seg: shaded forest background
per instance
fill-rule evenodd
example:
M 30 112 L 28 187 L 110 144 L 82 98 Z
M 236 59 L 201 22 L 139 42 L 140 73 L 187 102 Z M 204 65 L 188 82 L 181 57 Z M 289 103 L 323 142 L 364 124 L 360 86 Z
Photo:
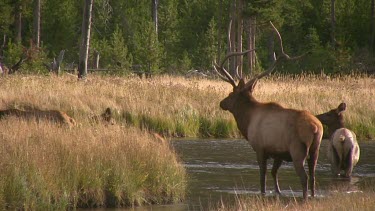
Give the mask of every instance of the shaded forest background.
M 355 71 L 374 73 L 374 49 L 375 29 L 374 0 L 348 0 L 344 1 L 324 0 L 235 0 L 227 1 L 215 0 L 95 0 L 93 5 L 90 48 L 89 53 L 89 68 L 107 69 L 109 73 L 127 74 L 136 68 L 156 73 L 183 74 L 190 70 L 210 71 L 215 60 L 222 59 L 229 50 L 237 51 L 256 47 L 256 53 L 230 62 L 228 69 L 233 70 L 236 65 L 240 65 L 245 73 L 255 72 L 267 67 L 273 57 L 275 43 L 268 22 L 272 21 L 282 34 L 285 50 L 291 55 L 299 55 L 305 52 L 311 52 L 302 59 L 293 63 L 283 63 L 278 70 L 288 73 L 310 72 L 315 73 L 349 73 Z M 71 68 L 73 64 L 77 65 L 79 57 L 84 1 L 70 0 L 2 0 L 0 4 L 0 35 L 4 35 L 0 53 L 0 61 L 7 66 L 14 65 L 26 51 L 28 59 L 19 71 L 41 73 L 49 72 L 47 65 L 57 58 L 61 50 L 65 50 L 62 67 Z M 36 37 L 36 20 L 39 13 L 40 17 L 38 41 Z M 94 66 L 97 54 L 101 55 L 99 67 Z M 231 38 L 228 40 L 228 30 L 231 21 Z M 39 4 L 40 12 L 36 12 Z

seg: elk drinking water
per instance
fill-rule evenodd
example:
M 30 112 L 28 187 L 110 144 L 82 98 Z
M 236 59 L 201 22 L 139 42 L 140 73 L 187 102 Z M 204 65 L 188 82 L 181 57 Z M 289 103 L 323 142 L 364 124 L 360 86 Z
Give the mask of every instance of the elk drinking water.
M 307 199 L 308 177 L 305 171 L 304 164 L 306 159 L 308 163 L 309 173 L 309 180 L 311 191 L 311 195 L 315 196 L 315 170 L 319 153 L 319 149 L 323 133 L 323 128 L 321 122 L 314 116 L 306 111 L 285 108 L 275 102 L 263 103 L 258 101 L 254 98 L 253 94 L 257 81 L 263 77 L 270 74 L 281 59 L 292 60 L 300 57 L 291 58 L 283 51 L 282 40 L 279 33 L 272 23 L 270 23 L 279 40 L 281 48 L 281 55 L 270 67 L 267 71 L 263 72 L 246 83 L 242 76 L 237 86 L 235 81 L 231 75 L 227 72 L 223 66 L 225 62 L 229 57 L 236 56 L 241 56 L 253 50 L 241 52 L 230 53 L 225 57 L 220 66 L 216 64 L 214 67 L 220 78 L 230 83 L 233 87 L 233 91 L 225 99 L 220 102 L 220 106 L 223 110 L 227 110 L 232 113 L 242 134 L 248 141 L 256 153 L 258 163 L 260 170 L 260 177 L 261 193 L 265 195 L 266 187 L 266 179 L 267 161 L 270 157 L 274 159 L 273 167 L 271 172 L 273 177 L 276 193 L 280 193 L 277 172 L 283 161 L 292 161 L 297 174 L 301 181 L 304 199 Z
M 346 128 L 344 124 L 344 115 L 343 113 L 346 109 L 346 103 L 341 103 L 338 107 L 327 112 L 316 116 L 322 123 L 328 127 L 328 134 L 330 138 L 330 142 L 327 149 L 327 155 L 329 160 L 331 164 L 331 169 L 334 176 L 340 175 L 341 170 L 345 173 L 341 176 L 350 177 L 354 166 L 356 165 L 359 159 L 360 153 L 360 149 L 354 132 Z

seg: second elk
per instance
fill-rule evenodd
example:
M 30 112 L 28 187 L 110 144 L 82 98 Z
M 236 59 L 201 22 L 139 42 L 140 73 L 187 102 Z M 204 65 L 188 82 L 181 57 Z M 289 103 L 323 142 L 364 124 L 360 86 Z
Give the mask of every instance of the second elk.
M 320 145 L 323 133 L 323 128 L 321 122 L 313 115 L 307 111 L 285 108 L 277 103 L 271 102 L 264 103 L 257 101 L 253 95 L 258 80 L 272 72 L 278 62 L 282 60 L 292 60 L 300 57 L 290 57 L 283 51 L 282 40 L 278 31 L 270 21 L 273 30 L 276 34 L 279 41 L 281 54 L 267 70 L 256 76 L 247 82 L 237 73 L 239 80 L 238 85 L 233 78 L 224 67 L 226 60 L 233 56 L 241 56 L 251 51 L 237 52 L 228 53 L 220 65 L 215 64 L 215 70 L 222 79 L 230 83 L 234 90 L 224 99 L 220 103 L 221 108 L 232 113 L 240 131 L 250 144 L 256 153 L 258 163 L 260 170 L 260 179 L 261 193 L 265 195 L 266 189 L 266 180 L 267 160 L 273 158 L 274 161 L 271 173 L 274 181 L 275 192 L 280 194 L 277 172 L 283 161 L 293 162 L 294 167 L 302 185 L 303 197 L 306 200 L 308 196 L 307 192 L 308 188 L 308 179 L 310 184 L 311 196 L 315 196 L 315 170 L 318 158 Z M 306 159 L 308 164 L 309 177 L 306 172 L 304 166 Z
M 343 114 L 346 109 L 346 103 L 341 103 L 338 107 L 331 110 L 325 113 L 316 116 L 322 123 L 327 126 L 328 130 L 329 142 L 327 150 L 327 156 L 331 164 L 331 170 L 333 175 L 338 176 L 350 177 L 352 173 L 353 168 L 359 160 L 360 154 L 360 149 L 356 138 L 356 134 L 352 131 L 346 128 L 344 124 L 344 114 Z M 344 174 L 340 174 L 343 170 Z

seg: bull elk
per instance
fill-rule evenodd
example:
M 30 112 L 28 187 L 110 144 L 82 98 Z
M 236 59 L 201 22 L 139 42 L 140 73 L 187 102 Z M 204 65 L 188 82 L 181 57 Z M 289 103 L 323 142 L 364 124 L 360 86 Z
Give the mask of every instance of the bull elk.
M 282 60 L 292 60 L 302 57 L 290 57 L 284 52 L 283 48 L 281 35 L 270 21 L 273 30 L 276 34 L 279 41 L 281 54 L 268 69 L 250 80 L 246 83 L 242 76 L 239 77 L 239 81 L 237 85 L 233 78 L 223 66 L 227 59 L 233 56 L 241 56 L 253 50 L 249 50 L 242 52 L 229 52 L 219 66 L 215 62 L 214 67 L 219 77 L 228 82 L 233 86 L 233 91 L 224 99 L 220 103 L 221 109 L 226 110 L 232 113 L 240 131 L 250 144 L 256 153 L 258 163 L 260 170 L 260 179 L 261 193 L 265 195 L 266 189 L 266 181 L 267 159 L 273 158 L 272 176 L 274 181 L 275 193 L 280 194 L 277 172 L 283 161 L 292 161 L 296 172 L 300 179 L 302 186 L 303 194 L 303 198 L 307 200 L 308 181 L 309 180 L 311 191 L 311 195 L 315 196 L 315 170 L 319 153 L 319 149 L 323 133 L 323 128 L 321 122 L 313 115 L 307 111 L 285 108 L 274 102 L 263 103 L 256 100 L 253 95 L 254 90 L 257 83 L 261 78 L 270 74 L 273 70 L 278 62 Z M 309 171 L 309 178 L 305 171 L 304 166 L 305 160 L 307 160 Z
M 328 130 L 329 140 L 329 144 L 327 150 L 327 155 L 329 160 L 331 164 L 331 168 L 332 174 L 336 176 L 340 175 L 341 171 L 344 171 L 344 175 L 341 176 L 350 177 L 354 166 L 356 165 L 359 160 L 360 154 L 360 149 L 356 138 L 356 134 L 352 131 L 346 128 L 344 124 L 344 115 L 343 113 L 346 109 L 346 103 L 341 103 L 338 107 L 331 110 L 325 113 L 320 114 L 316 116 L 322 123 L 327 126 Z

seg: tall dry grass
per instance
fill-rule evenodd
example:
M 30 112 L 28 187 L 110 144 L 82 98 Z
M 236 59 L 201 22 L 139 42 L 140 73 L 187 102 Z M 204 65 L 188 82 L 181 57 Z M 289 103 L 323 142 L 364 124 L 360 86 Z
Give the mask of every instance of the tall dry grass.
M 91 75 L 86 83 L 77 82 L 76 77 L 66 76 L 60 77 L 28 76 L 16 76 L 0 78 L 0 108 L 9 107 L 35 106 L 42 109 L 60 109 L 73 116 L 80 122 L 89 116 L 102 112 L 106 107 L 110 107 L 118 111 L 116 118 L 121 122 L 127 122 L 138 127 L 150 129 L 166 135 L 181 136 L 240 137 L 234 121 L 230 113 L 220 110 L 218 103 L 231 91 L 231 86 L 224 82 L 216 80 L 196 79 L 187 79 L 180 77 L 161 76 L 148 80 L 141 80 L 137 78 L 129 78 Z M 263 79 L 258 83 L 254 95 L 258 100 L 263 102 L 272 101 L 277 102 L 286 107 L 309 110 L 315 115 L 337 107 L 342 102 L 346 102 L 348 106 L 346 113 L 347 127 L 355 131 L 361 139 L 373 139 L 375 135 L 375 78 L 355 75 L 328 78 L 319 76 L 303 75 L 294 77 L 288 76 L 275 76 Z
M 316 211 L 337 210 L 354 211 L 361 210 L 371 211 L 375 209 L 375 200 L 373 200 L 375 196 L 375 179 L 370 177 L 364 179 L 357 183 L 355 187 L 351 186 L 349 183 L 333 184 L 330 188 L 324 195 L 319 195 L 313 198 L 311 196 L 306 202 L 300 197 L 274 196 L 246 195 L 238 195 L 235 200 L 228 202 L 222 202 L 215 205 L 211 205 L 209 209 L 211 210 L 226 211 L 243 211 L 248 210 L 271 211 L 278 211 L 282 210 L 297 211 L 303 210 L 308 211 Z
M 179 201 L 184 197 L 186 174 L 184 169 L 178 162 L 174 153 L 167 144 L 156 140 L 149 134 L 136 128 L 123 127 L 118 125 L 112 126 L 106 126 L 98 124 L 70 129 L 46 122 L 24 121 L 14 118 L 9 118 L 0 122 L 0 209 L 46 210 L 67 209 L 82 207 L 107 207 L 128 206 L 158 203 L 168 203 Z
M 375 206 L 375 199 L 374 201 L 375 193 L 373 192 L 358 192 L 356 193 L 338 193 L 328 196 L 322 198 L 318 198 L 310 199 L 306 202 L 302 202 L 301 200 L 292 198 L 263 197 L 259 196 L 247 197 L 239 197 L 234 204 L 229 205 L 224 203 L 210 209 L 212 210 L 227 211 L 245 211 L 249 210 L 270 211 L 278 211 L 282 210 L 299 211 L 303 210 L 308 211 L 319 211 L 334 210 L 357 211 L 359 210 L 368 211 L 374 210 Z

